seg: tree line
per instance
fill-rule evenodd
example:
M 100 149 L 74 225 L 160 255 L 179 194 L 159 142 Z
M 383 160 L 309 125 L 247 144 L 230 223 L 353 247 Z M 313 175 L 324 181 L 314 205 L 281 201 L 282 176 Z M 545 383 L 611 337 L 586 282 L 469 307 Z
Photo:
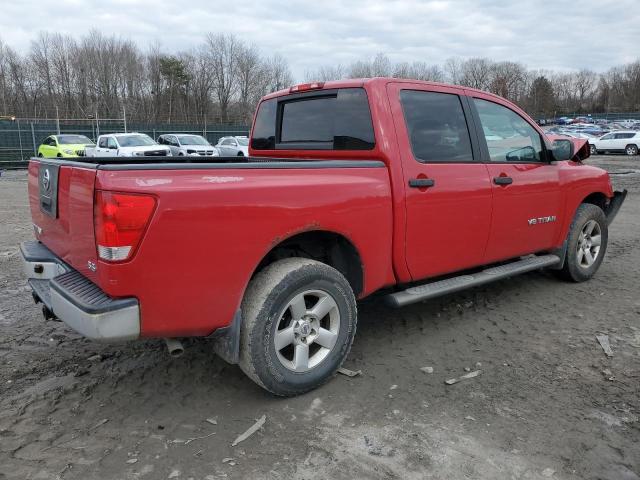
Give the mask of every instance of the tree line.
M 235 35 L 208 33 L 201 43 L 190 50 L 174 54 L 167 53 L 156 43 L 144 51 L 130 40 L 92 30 L 77 41 L 71 36 L 58 33 L 41 32 L 25 54 L 18 53 L 0 39 L 0 115 L 33 118 L 91 118 L 97 115 L 101 118 L 123 118 L 125 108 L 127 120 L 155 123 L 231 123 L 248 124 L 259 97 L 291 85 L 293 80 L 287 61 L 280 55 L 265 56 L 255 45 L 246 43 Z
M 489 91 L 513 101 L 534 117 L 547 118 L 564 114 L 591 113 L 640 112 L 640 59 L 628 64 L 614 67 L 601 74 L 588 69 L 569 72 L 529 69 L 521 63 L 508 61 L 493 61 L 487 58 L 449 59 L 441 65 L 425 63 L 421 61 L 392 63 L 385 54 L 378 54 L 371 60 L 354 62 L 346 66 L 340 65 L 324 66 L 305 74 L 306 81 L 324 81 L 336 79 L 382 76 L 444 82 Z
M 265 55 L 255 44 L 249 44 L 234 34 L 206 34 L 198 45 L 185 52 L 167 53 L 157 43 L 144 50 L 130 40 L 94 30 L 76 40 L 71 36 L 58 33 L 40 32 L 26 53 L 19 53 L 0 39 L 0 115 L 34 118 L 122 118 L 124 109 L 128 120 L 154 123 L 229 123 L 246 124 L 250 122 L 256 103 L 262 95 L 293 85 L 294 81 L 287 60 L 279 54 Z M 535 117 L 548 117 L 570 113 L 640 111 L 640 59 L 600 74 L 588 69 L 569 72 L 529 69 L 519 62 L 495 61 L 486 58 L 450 59 L 440 65 L 421 61 L 392 63 L 386 55 L 378 54 L 373 59 L 356 61 L 347 65 L 327 65 L 305 74 L 305 81 L 382 76 L 446 82 L 490 91 L 514 101 Z

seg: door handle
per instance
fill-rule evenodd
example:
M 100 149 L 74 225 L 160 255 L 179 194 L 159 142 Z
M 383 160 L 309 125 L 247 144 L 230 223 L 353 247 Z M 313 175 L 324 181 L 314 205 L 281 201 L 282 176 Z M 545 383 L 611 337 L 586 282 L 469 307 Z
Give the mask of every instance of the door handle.
M 513 183 L 513 179 L 511 177 L 505 176 L 499 176 L 494 178 L 493 180 L 496 185 L 505 185 L 503 186 L 509 185 Z
M 427 188 L 432 187 L 435 185 L 435 181 L 433 179 L 427 178 L 415 178 L 409 180 L 409 187 L 414 188 Z

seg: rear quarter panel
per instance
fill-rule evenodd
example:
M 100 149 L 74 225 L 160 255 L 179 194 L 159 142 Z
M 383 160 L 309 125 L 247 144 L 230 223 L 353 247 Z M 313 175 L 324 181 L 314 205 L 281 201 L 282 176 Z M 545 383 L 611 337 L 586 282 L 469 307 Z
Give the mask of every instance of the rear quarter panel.
M 390 186 L 386 168 L 258 169 L 219 169 L 98 171 L 96 189 L 153 194 L 157 200 L 157 207 L 137 253 L 132 260 L 121 264 L 98 263 L 99 286 L 112 296 L 136 296 L 140 299 L 143 336 L 174 336 L 207 335 L 217 328 L 228 325 L 238 309 L 247 284 L 262 258 L 281 241 L 303 231 L 322 230 L 342 234 L 352 242 L 360 254 L 365 272 L 363 296 L 394 281 L 391 265 L 392 216 Z

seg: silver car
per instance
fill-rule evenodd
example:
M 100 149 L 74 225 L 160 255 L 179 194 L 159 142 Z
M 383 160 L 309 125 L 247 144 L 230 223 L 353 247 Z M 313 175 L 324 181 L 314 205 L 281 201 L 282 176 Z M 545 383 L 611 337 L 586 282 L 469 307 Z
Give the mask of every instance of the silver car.
M 203 137 L 199 135 L 187 134 L 163 134 L 158 139 L 158 143 L 169 147 L 173 156 L 192 156 L 196 155 L 203 156 L 219 156 L 219 152 L 217 148 L 213 146 Z
M 227 137 L 221 137 L 216 145 L 217 148 L 222 156 L 248 156 L 248 149 L 249 141 L 246 136 L 229 136 Z

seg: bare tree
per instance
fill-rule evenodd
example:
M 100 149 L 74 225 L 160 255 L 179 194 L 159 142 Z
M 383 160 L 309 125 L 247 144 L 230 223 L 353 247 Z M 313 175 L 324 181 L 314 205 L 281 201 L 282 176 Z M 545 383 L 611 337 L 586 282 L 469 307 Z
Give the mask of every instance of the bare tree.
M 267 60 L 267 67 L 269 80 L 268 89 L 272 92 L 280 90 L 292 85 L 294 81 L 287 62 L 284 57 L 279 54 L 275 54 L 271 58 Z
M 235 35 L 231 34 L 213 34 L 211 33 L 207 35 L 206 42 L 208 49 L 214 91 L 220 107 L 220 118 L 223 123 L 228 122 L 228 115 L 229 105 L 233 96 L 236 92 L 238 84 L 237 79 L 237 71 L 235 63 L 238 52 L 241 47 L 239 42 Z

